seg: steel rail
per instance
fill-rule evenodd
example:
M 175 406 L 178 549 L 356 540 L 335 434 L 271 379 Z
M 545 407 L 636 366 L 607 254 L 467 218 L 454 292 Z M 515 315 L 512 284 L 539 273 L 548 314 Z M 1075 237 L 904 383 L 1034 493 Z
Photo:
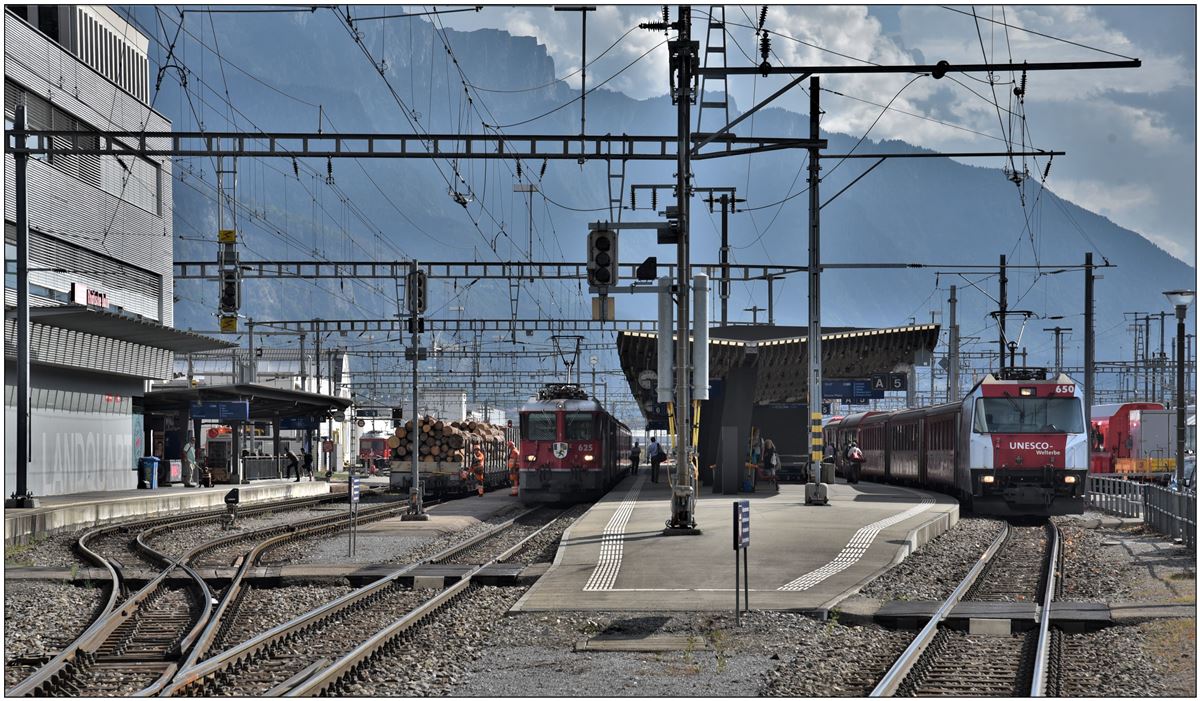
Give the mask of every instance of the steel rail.
M 273 536 L 256 544 L 244 557 L 236 573 L 202 632 L 197 638 L 179 669 L 184 670 L 196 666 L 218 638 L 227 612 L 237 601 L 241 594 L 245 576 L 252 567 L 258 566 L 258 559 L 267 551 L 290 540 L 312 536 L 331 528 L 345 527 L 346 514 L 334 514 L 302 524 L 290 524 L 261 530 L 266 531 L 288 528 L 286 532 Z M 379 505 L 359 514 L 360 522 L 386 517 L 408 508 L 408 501 Z M 226 538 L 218 547 L 261 536 L 261 531 L 256 534 L 240 534 Z M 297 531 L 296 525 L 303 526 Z
M 163 696 L 195 695 L 195 685 L 204 683 L 210 677 L 243 661 L 248 661 L 275 643 L 311 627 L 356 605 L 361 601 L 381 591 L 420 566 L 449 556 L 463 548 L 461 543 L 423 560 L 405 565 L 378 580 L 281 624 L 194 666 L 181 669 L 176 672 L 175 679 L 159 694 Z M 528 509 L 485 533 L 493 535 L 501 532 L 517 520 L 537 509 Z
M 940 624 L 949 614 L 962 597 L 976 581 L 992 558 L 1004 543 L 1009 533 L 1009 526 L 1005 523 L 997 537 L 958 585 L 942 604 L 871 692 L 870 697 L 894 696 L 901 683 L 910 672 L 936 634 Z
M 1051 637 L 1049 628 L 1051 615 L 1051 610 L 1057 585 L 1057 567 L 1060 544 L 1060 534 L 1057 525 L 1048 524 L 1050 544 L 1048 550 L 1047 574 L 1042 596 L 1037 646 L 1034 661 L 1030 693 L 1030 697 L 1044 697 L 1046 693 L 1046 680 L 1049 663 Z
M 91 528 L 76 541 L 75 548 L 86 558 L 98 563 L 108 571 L 112 583 L 110 594 L 105 605 L 90 626 L 58 654 L 19 683 L 6 689 L 6 695 L 14 697 L 35 695 L 46 684 L 55 682 L 61 674 L 74 665 L 82 654 L 90 654 L 128 617 L 135 613 L 138 605 L 157 589 L 175 567 L 170 565 L 124 602 L 120 609 L 115 606 L 125 579 L 108 559 L 88 548 L 88 543 L 95 538 L 136 527 L 172 529 L 190 526 L 224 517 L 226 513 L 211 510 L 207 513 L 178 515 Z M 305 498 L 265 504 L 249 509 L 246 513 L 256 514 L 283 508 L 300 507 L 310 503 L 320 503 L 329 497 Z M 166 562 L 171 561 L 145 544 L 142 538 L 149 531 L 143 530 L 135 541 L 139 548 L 161 558 Z
M 487 562 L 473 567 L 456 583 L 377 633 L 342 658 L 318 673 L 309 676 L 284 695 L 288 697 L 312 697 L 324 694 L 342 678 L 376 655 L 397 636 L 412 628 L 427 616 L 451 602 L 469 588 L 472 578 L 486 567 L 510 558 L 535 537 L 551 526 L 557 519 L 552 520 Z M 505 524 L 509 527 L 517 520 L 538 510 L 534 508 Z M 498 531 L 489 531 L 487 535 L 495 535 Z M 443 554 L 440 559 L 448 558 L 450 554 Z

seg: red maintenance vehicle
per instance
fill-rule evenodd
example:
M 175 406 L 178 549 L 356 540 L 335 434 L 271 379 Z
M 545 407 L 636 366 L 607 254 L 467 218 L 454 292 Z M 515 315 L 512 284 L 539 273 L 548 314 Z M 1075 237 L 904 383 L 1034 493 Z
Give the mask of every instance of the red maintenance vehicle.
M 866 458 L 859 471 L 863 479 L 891 482 L 948 492 L 978 513 L 1041 516 L 1083 512 L 1085 504 L 1084 490 L 1088 468 L 1088 436 L 1084 423 L 1080 387 L 1068 376 L 1049 377 L 1043 368 L 1014 368 L 984 377 L 961 402 L 890 412 L 854 414 L 826 426 L 826 444 L 838 447 L 835 459 L 843 471 L 841 449 L 853 438 Z
M 628 428 L 609 413 L 593 398 L 589 398 L 578 384 L 546 384 L 546 386 L 520 409 L 520 446 L 519 495 L 522 503 L 569 503 L 596 499 L 605 493 L 627 473 L 629 465 L 628 456 L 631 445 L 631 434 Z
M 1175 412 L 1165 410 L 1162 404 L 1150 402 L 1095 405 L 1092 410 L 1091 456 L 1091 473 L 1106 474 L 1168 479 L 1175 469 Z

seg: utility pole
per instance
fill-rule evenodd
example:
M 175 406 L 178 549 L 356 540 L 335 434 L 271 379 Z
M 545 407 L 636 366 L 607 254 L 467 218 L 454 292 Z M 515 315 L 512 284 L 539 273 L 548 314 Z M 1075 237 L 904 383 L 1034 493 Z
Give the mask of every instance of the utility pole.
M 756 305 L 755 306 L 744 308 L 743 311 L 752 312 L 753 325 L 757 325 L 757 314 L 762 311 L 767 311 L 763 308 Z
M 1084 369 L 1085 376 L 1084 399 L 1085 422 L 1090 436 L 1091 426 L 1091 408 L 1095 397 L 1094 388 L 1094 356 L 1095 350 L 1094 301 L 1094 281 L 1093 260 L 1091 252 L 1085 252 L 1085 283 L 1084 300 L 1085 312 Z
M 999 313 L 997 319 L 999 334 L 999 369 L 1002 373 L 1005 367 L 1006 342 L 1007 290 L 1006 259 L 1006 255 L 1001 255 L 999 266 Z
M 775 325 L 774 308 L 774 302 L 773 283 L 777 278 L 774 276 L 767 276 L 768 290 L 768 305 L 767 309 L 768 313 L 768 319 L 767 324 L 771 326 Z
M 691 107 L 694 93 L 693 84 L 698 58 L 698 44 L 691 36 L 691 7 L 681 5 L 678 9 L 677 38 L 668 45 L 675 76 L 677 116 L 678 156 L 676 179 L 678 226 L 676 293 L 677 313 L 676 374 L 675 410 L 676 420 L 676 476 L 668 530 L 695 532 L 694 506 L 695 488 L 692 482 L 691 459 L 691 429 L 690 316 L 689 289 L 692 279 L 690 268 Z
M 29 246 L 29 232 L 27 208 L 27 169 L 29 158 L 24 139 L 12 149 L 15 165 L 16 285 L 17 307 L 16 346 L 17 363 L 16 432 L 16 481 L 15 490 L 5 504 L 6 508 L 33 508 L 37 505 L 28 486 L 28 471 L 31 455 L 30 351 L 30 322 L 28 254 Z M 26 106 L 18 103 L 14 110 L 14 129 L 26 129 Z
M 1152 396 L 1151 389 L 1151 364 L 1149 346 L 1150 348 L 1150 324 L 1152 315 L 1148 313 L 1143 317 L 1144 325 L 1144 330 L 1142 346 L 1143 366 L 1143 398 L 1148 399 Z
M 1062 335 L 1074 329 L 1059 327 L 1058 326 L 1051 328 L 1043 328 L 1044 331 L 1055 333 L 1055 368 L 1056 374 L 1061 373 L 1063 365 L 1063 354 Z
M 418 392 L 419 338 L 422 320 L 421 316 L 425 309 L 425 278 L 415 258 L 410 263 L 407 290 L 409 313 L 410 334 L 412 397 L 411 423 L 412 429 L 412 446 L 410 502 L 406 513 L 402 515 L 402 520 L 428 520 L 428 514 L 424 512 L 419 467 L 419 436 Z
M 587 92 L 586 81 L 587 54 L 586 47 L 586 37 L 587 13 L 596 10 L 596 6 L 555 6 L 554 11 L 573 11 L 580 12 L 582 21 L 581 38 L 582 42 L 581 51 L 581 123 L 580 136 L 586 135 L 586 96 Z M 578 162 L 583 163 L 582 155 Z
M 248 344 L 248 358 L 249 362 L 248 366 L 249 370 L 246 381 L 250 383 L 256 382 L 257 376 L 257 358 L 255 353 L 254 332 L 254 320 L 247 318 Z
M 950 324 L 947 394 L 947 402 L 958 402 L 959 374 L 959 334 L 956 314 L 957 298 L 956 294 L 957 290 L 956 285 L 951 285 L 949 301 Z
M 820 200 L 819 196 L 820 174 L 820 149 L 812 146 L 809 150 L 809 258 L 808 262 L 809 326 L 807 339 L 809 374 L 808 410 L 810 415 L 809 458 L 812 477 L 805 489 L 805 504 L 828 504 L 827 489 L 824 484 L 821 465 L 823 459 L 822 388 L 820 296 Z M 810 80 L 810 139 L 814 141 L 819 138 L 820 94 L 820 78 L 814 75 Z
M 1154 364 L 1155 371 L 1154 392 L 1153 401 L 1165 400 L 1165 356 L 1164 342 L 1165 338 L 1165 320 L 1166 312 L 1161 312 L 1155 315 L 1159 317 L 1159 345 L 1157 357 Z

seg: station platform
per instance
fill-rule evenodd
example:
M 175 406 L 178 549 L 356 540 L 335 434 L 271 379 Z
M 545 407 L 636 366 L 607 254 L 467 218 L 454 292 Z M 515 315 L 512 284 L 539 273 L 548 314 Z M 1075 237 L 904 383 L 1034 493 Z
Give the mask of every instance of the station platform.
M 696 518 L 701 535 L 664 535 L 665 522 L 670 518 L 670 492 L 666 482 L 651 483 L 644 469 L 637 477 L 627 477 L 565 532 L 554 564 L 513 607 L 514 611 L 594 610 L 613 611 L 728 611 L 734 607 L 735 563 L 732 529 L 732 501 L 750 500 L 749 597 L 753 609 L 792 610 L 821 615 L 927 541 L 952 527 L 958 520 L 959 504 L 949 496 L 906 488 L 870 483 L 829 485 L 829 506 L 805 506 L 803 484 L 782 484 L 779 493 L 754 493 L 737 496 L 702 494 L 697 501 Z
M 235 485 L 188 488 L 177 485 L 151 490 L 134 489 L 38 497 L 39 507 L 30 509 L 5 509 L 5 545 L 21 544 L 45 535 L 131 519 L 223 507 L 225 494 Z M 241 505 L 264 501 L 323 495 L 330 492 L 330 483 L 323 481 L 260 480 L 238 486 Z

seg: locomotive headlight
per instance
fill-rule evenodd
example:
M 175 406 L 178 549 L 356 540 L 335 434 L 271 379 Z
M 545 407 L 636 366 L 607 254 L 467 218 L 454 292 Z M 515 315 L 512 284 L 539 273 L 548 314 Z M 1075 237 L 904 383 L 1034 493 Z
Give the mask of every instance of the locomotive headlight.
M 981 481 L 986 484 L 991 484 L 995 482 L 995 475 L 983 475 Z
M 1064 482 L 1067 484 L 1074 484 L 1076 481 L 1076 477 L 1072 475 L 1069 475 L 1064 477 Z
M 594 460 L 594 456 L 589 454 L 590 455 L 584 455 L 582 459 L 586 462 L 590 462 Z
M 528 462 L 532 462 L 536 461 L 536 456 L 534 455 L 529 455 L 525 458 Z

